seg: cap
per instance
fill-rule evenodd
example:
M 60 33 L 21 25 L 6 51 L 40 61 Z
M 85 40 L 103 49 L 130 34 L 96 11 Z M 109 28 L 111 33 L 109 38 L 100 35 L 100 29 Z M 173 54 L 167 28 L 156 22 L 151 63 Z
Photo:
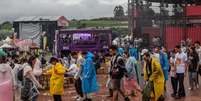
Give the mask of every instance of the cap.
M 143 55 L 148 52 L 149 52 L 148 49 L 143 49 L 141 53 L 141 55 Z

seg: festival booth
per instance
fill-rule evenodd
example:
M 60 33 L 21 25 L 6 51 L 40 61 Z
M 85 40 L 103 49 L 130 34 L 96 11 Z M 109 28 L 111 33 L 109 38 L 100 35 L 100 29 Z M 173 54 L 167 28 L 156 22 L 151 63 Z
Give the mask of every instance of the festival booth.
M 28 52 L 29 51 L 34 51 L 39 49 L 39 45 L 38 47 L 36 43 L 35 43 L 30 39 L 27 39 L 23 40 L 18 40 L 15 44 L 18 48 L 19 46 L 19 51 L 24 51 Z

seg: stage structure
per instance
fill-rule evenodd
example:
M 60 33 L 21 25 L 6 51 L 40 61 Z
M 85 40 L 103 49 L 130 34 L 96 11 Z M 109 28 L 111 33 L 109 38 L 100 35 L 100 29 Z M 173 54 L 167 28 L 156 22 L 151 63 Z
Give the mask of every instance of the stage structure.
M 26 17 L 21 17 L 17 19 L 13 22 L 14 31 L 17 33 L 17 37 L 20 39 L 24 40 L 25 39 L 30 39 L 40 47 L 43 48 L 45 48 L 42 43 L 47 43 L 47 46 L 50 51 L 53 51 L 54 47 L 53 44 L 54 46 L 55 35 L 55 31 L 58 30 L 62 29 L 68 26 L 69 25 L 69 21 L 63 16 L 30 16 Z M 42 40 L 46 38 L 46 42 L 45 42 Z
M 160 39 L 160 46 L 165 46 L 168 48 L 172 48 L 177 44 L 178 44 L 183 40 L 192 39 L 190 40 L 194 41 L 198 40 L 201 41 L 201 4 L 200 6 L 201 2 L 200 0 L 128 0 L 128 4 L 129 26 L 129 30 L 132 35 L 133 35 L 133 39 L 137 37 L 138 38 L 142 38 L 144 43 L 144 47 L 153 47 L 154 45 L 155 44 L 151 44 L 153 39 L 157 37 L 161 38 Z

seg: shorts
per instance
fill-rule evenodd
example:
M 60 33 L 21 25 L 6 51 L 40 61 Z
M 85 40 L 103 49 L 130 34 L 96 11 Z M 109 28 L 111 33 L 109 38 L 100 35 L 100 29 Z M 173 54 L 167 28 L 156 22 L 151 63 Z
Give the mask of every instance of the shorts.
M 112 89 L 115 90 L 120 90 L 121 88 L 121 79 L 113 79 L 111 80 L 112 84 Z

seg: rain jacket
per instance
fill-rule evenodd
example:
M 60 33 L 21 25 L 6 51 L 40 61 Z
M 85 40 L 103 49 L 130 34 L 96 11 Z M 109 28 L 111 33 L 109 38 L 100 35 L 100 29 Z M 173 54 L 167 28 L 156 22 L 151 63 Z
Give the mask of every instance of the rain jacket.
M 134 57 L 135 57 L 136 60 L 139 60 L 139 56 L 138 49 L 136 48 L 130 48 L 129 50 L 129 54 Z
M 165 53 L 160 52 L 160 63 L 162 67 L 162 69 L 164 74 L 165 80 L 168 80 L 168 74 L 169 66 L 168 55 Z
M 158 58 L 159 61 L 162 68 L 165 79 L 166 80 L 168 80 L 168 72 L 170 65 L 169 64 L 168 57 L 167 53 L 160 52 L 159 55 L 159 57 L 155 56 L 157 58 Z
M 129 50 L 130 57 L 128 59 L 126 63 L 126 68 L 128 77 L 136 80 L 139 85 L 140 83 L 140 81 L 141 73 L 139 65 L 135 57 L 137 51 L 133 48 Z
M 13 86 L 16 85 L 15 78 L 14 74 L 9 64 L 3 64 L 5 63 L 1 64 L 0 65 L 0 101 L 13 101 L 13 97 L 14 93 L 13 90 Z
M 118 48 L 117 50 L 117 54 L 121 56 L 123 56 L 124 52 L 124 49 L 122 48 Z
M 57 64 L 52 66 L 52 68 L 46 73 L 51 74 L 50 83 L 50 94 L 53 95 L 62 95 L 64 91 L 64 87 L 63 89 L 64 85 L 64 77 L 65 69 L 61 63 L 57 63 Z
M 162 69 L 160 64 L 156 58 L 152 58 L 151 65 L 151 69 L 152 73 L 151 74 L 148 78 L 148 75 L 146 70 L 147 66 L 146 68 L 147 63 L 145 61 L 144 70 L 144 78 L 145 80 L 151 82 L 149 81 L 153 82 L 154 88 L 154 89 L 151 93 L 151 98 L 155 100 L 153 101 L 157 101 L 161 95 L 162 96 L 164 93 L 164 77 Z
M 90 93 L 96 92 L 100 89 L 99 88 L 96 77 L 96 72 L 95 67 L 93 63 L 94 54 L 93 56 L 93 54 L 89 52 L 86 56 L 82 66 L 81 77 L 82 85 L 82 89 L 83 93 L 87 94 Z

